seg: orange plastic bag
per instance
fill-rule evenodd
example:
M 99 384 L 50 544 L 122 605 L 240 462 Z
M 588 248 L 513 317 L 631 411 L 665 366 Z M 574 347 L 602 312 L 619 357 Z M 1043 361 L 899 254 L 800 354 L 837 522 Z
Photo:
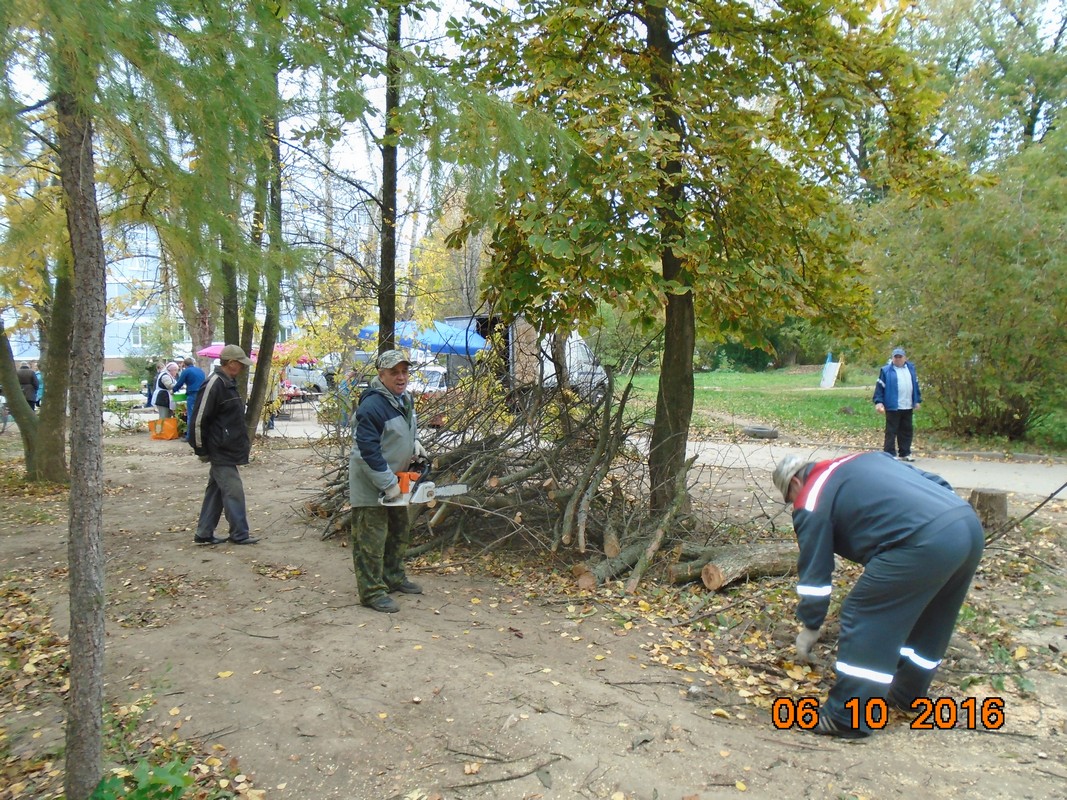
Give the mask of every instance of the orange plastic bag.
M 171 417 L 171 418 L 152 420 L 148 421 L 148 427 L 151 439 L 160 440 L 173 440 L 179 438 L 177 418 Z

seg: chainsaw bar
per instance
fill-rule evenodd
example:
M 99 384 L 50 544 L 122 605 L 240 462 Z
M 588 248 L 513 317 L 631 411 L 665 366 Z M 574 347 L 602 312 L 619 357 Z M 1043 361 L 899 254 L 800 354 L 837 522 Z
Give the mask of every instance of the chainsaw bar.
M 416 484 L 411 491 L 404 493 L 392 500 L 380 498 L 379 503 L 384 506 L 399 506 L 430 503 L 436 499 L 466 494 L 468 490 L 467 484 L 452 484 L 439 486 L 429 481 L 421 481 Z

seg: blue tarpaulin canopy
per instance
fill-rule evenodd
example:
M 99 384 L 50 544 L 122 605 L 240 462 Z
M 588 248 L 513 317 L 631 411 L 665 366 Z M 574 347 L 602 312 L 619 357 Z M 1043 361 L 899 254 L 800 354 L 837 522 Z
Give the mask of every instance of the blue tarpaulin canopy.
M 399 346 L 427 350 L 435 354 L 456 355 L 471 357 L 477 352 L 486 348 L 487 344 L 485 339 L 473 330 L 457 327 L 438 320 L 427 325 L 420 325 L 413 321 L 400 321 L 395 324 L 395 340 Z M 368 324 L 360 330 L 358 336 L 362 339 L 378 339 L 379 326 L 375 324 Z

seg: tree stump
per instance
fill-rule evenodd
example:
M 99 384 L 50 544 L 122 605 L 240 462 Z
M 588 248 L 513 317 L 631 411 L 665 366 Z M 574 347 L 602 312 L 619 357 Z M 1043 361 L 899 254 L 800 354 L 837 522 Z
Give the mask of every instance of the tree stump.
M 1006 491 L 986 489 L 973 489 L 969 498 L 969 502 L 975 510 L 985 531 L 989 533 L 998 530 L 1008 522 L 1007 495 Z

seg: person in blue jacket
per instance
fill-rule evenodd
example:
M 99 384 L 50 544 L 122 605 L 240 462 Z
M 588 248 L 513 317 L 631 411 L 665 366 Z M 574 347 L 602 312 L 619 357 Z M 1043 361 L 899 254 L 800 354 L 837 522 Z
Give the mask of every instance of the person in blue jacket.
M 873 397 L 876 411 L 885 415 L 884 451 L 905 461 L 915 461 L 911 454 L 913 436 L 913 412 L 919 408 L 921 401 L 921 390 L 914 365 L 908 360 L 904 348 L 898 347 L 892 351 L 891 359 L 880 371 Z
M 864 571 L 841 606 L 835 681 L 813 732 L 846 738 L 863 738 L 871 732 L 867 710 L 875 697 L 886 702 L 887 707 L 911 712 L 913 701 L 926 695 L 949 644 L 961 608 L 985 546 L 982 526 L 973 509 L 939 476 L 903 464 L 881 452 L 865 452 L 813 463 L 791 455 L 777 463 L 772 480 L 787 503 L 793 503 L 793 523 L 799 544 L 797 616 L 804 626 L 796 638 L 797 660 L 806 661 L 819 638 L 830 603 L 835 554 L 864 566 Z
M 186 417 L 187 423 L 192 421 L 193 417 L 197 395 L 206 379 L 206 374 L 196 363 L 194 359 L 187 356 L 184 360 L 184 368 L 178 377 L 173 389 L 175 393 L 179 392 L 184 388 L 186 392 Z M 188 425 L 184 438 L 188 441 Z
M 352 508 L 351 544 L 360 603 L 376 611 L 395 614 L 401 608 L 388 593 L 421 594 L 423 589 L 405 575 L 404 558 L 410 538 L 409 506 L 381 506 L 379 499 L 397 500 L 401 495 L 396 472 L 407 471 L 415 458 L 426 458 L 426 452 L 417 439 L 417 421 L 412 395 L 407 390 L 410 374 L 408 357 L 401 350 L 388 350 L 379 355 L 376 362 L 377 376 L 361 394 L 354 416 L 354 442 L 350 452 L 349 479 L 349 497 Z

